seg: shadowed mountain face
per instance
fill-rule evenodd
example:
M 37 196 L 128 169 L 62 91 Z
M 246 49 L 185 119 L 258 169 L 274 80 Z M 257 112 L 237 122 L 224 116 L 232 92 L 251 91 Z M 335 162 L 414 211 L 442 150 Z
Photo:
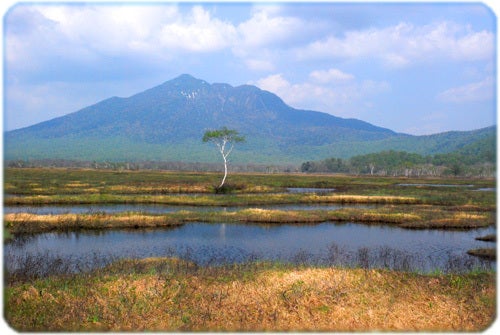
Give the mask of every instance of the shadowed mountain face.
M 25 128 L 7 132 L 5 138 L 5 159 L 18 159 L 60 158 L 90 160 L 143 160 L 148 159 L 198 161 L 213 161 L 217 159 L 209 147 L 200 141 L 206 130 L 219 128 L 223 126 L 237 130 L 248 139 L 235 156 L 245 162 L 266 163 L 270 162 L 285 163 L 336 156 L 345 157 L 355 154 L 377 151 L 381 149 L 390 149 L 401 140 L 420 143 L 413 151 L 432 151 L 433 145 L 426 149 L 425 136 L 412 136 L 401 134 L 355 119 L 344 119 L 324 113 L 294 109 L 284 103 L 278 96 L 250 85 L 234 87 L 227 84 L 211 84 L 188 75 L 182 75 L 158 86 L 127 98 L 113 97 L 70 114 Z M 458 146 L 465 131 L 452 136 L 451 143 L 456 138 Z M 453 145 L 443 151 L 450 151 L 457 148 Z M 445 136 L 449 144 L 449 136 Z

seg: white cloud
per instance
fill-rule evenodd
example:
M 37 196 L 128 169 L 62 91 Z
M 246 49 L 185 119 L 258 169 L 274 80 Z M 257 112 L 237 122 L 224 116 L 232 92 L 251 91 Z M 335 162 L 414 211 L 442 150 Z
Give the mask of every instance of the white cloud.
M 20 6 L 13 9 L 7 17 L 8 24 L 16 25 L 16 20 L 22 20 L 18 24 L 23 26 L 28 18 L 26 12 L 33 17 L 38 16 L 44 18 L 28 31 L 19 32 L 11 31 L 6 34 L 7 50 L 13 50 L 9 59 L 13 63 L 19 57 L 17 52 L 29 55 L 44 53 L 64 59 L 79 57 L 86 60 L 91 57 L 118 56 L 131 52 L 139 53 L 148 57 L 153 54 L 177 54 L 182 51 L 199 52 L 209 52 L 219 50 L 233 45 L 236 38 L 236 29 L 232 24 L 215 18 L 206 10 L 199 6 L 195 6 L 186 14 L 180 12 L 176 5 L 161 6 L 145 5 L 74 6 L 35 6 L 31 8 Z
M 280 51 L 274 52 L 287 44 L 293 44 L 299 32 L 305 30 L 305 24 L 298 18 L 280 15 L 279 6 L 256 6 L 247 19 L 237 24 L 217 18 L 209 10 L 199 6 L 188 7 L 183 12 L 177 5 L 94 5 L 76 6 L 58 5 L 42 6 L 17 6 L 7 15 L 7 25 L 20 25 L 27 26 L 26 22 L 33 22 L 27 31 L 20 32 L 13 29 L 7 30 L 6 40 L 8 65 L 25 66 L 44 62 L 44 58 L 35 59 L 34 55 L 45 55 L 49 58 L 56 57 L 61 61 L 69 59 L 87 62 L 104 56 L 121 57 L 132 53 L 147 58 L 163 58 L 167 59 L 187 53 L 204 53 L 225 50 L 230 51 L 251 69 L 266 70 L 274 70 L 274 63 L 280 56 Z
M 369 106 L 374 106 L 369 100 L 375 96 L 390 91 L 390 85 L 386 82 L 379 82 L 371 80 L 366 80 L 356 81 L 353 76 L 336 69 L 332 69 L 325 71 L 318 70 L 310 73 L 309 78 L 313 80 L 299 83 L 292 83 L 281 74 L 273 74 L 260 79 L 253 83 L 262 89 L 267 90 L 278 95 L 288 104 L 297 108 L 312 109 L 324 112 L 328 112 L 345 117 L 352 117 L 356 115 L 355 111 L 358 105 Z M 318 79 L 331 79 L 328 81 L 319 82 Z M 343 80 L 338 81 L 339 75 Z M 329 73 L 331 78 L 327 78 Z
M 131 45 L 137 45 L 145 42 L 150 45 L 158 45 L 156 36 L 163 23 L 178 19 L 179 12 L 176 6 L 163 6 L 159 7 L 151 6 L 44 6 L 36 7 L 41 14 L 55 23 L 56 29 L 51 33 L 63 36 L 69 46 L 79 45 L 100 53 L 117 54 L 129 50 Z
M 274 74 L 268 76 L 264 78 L 259 79 L 255 84 L 260 88 L 264 90 L 267 90 L 278 95 L 284 99 L 284 95 L 286 95 L 288 99 L 290 95 L 293 96 L 293 94 L 290 94 L 294 89 L 293 85 L 292 85 L 284 78 L 282 74 Z
M 485 101 L 493 99 L 495 93 L 494 88 L 494 80 L 492 77 L 488 77 L 481 81 L 470 83 L 462 86 L 451 88 L 438 94 L 438 99 L 445 102 L 459 103 L 468 102 L 472 102 Z
M 207 52 L 219 50 L 227 47 L 233 44 L 236 37 L 236 28 L 230 23 L 224 22 L 218 19 L 212 18 L 209 12 L 198 6 L 194 6 L 188 18 L 179 20 L 162 26 L 160 42 L 164 46 L 171 49 L 180 48 L 190 51 L 199 52 Z
M 327 70 L 317 70 L 310 73 L 309 77 L 317 82 L 325 84 L 331 82 L 340 82 L 353 80 L 355 78 L 354 75 L 346 73 L 334 68 Z
M 307 82 L 299 83 L 291 83 L 281 74 L 273 74 L 258 80 L 254 84 L 260 88 L 271 92 L 277 95 L 281 98 L 288 104 L 296 108 L 313 109 L 321 111 L 332 111 L 331 107 L 335 104 L 335 100 L 338 100 L 338 93 L 331 90 L 329 88 Z
M 275 65 L 269 60 L 259 59 L 247 59 L 246 58 L 245 63 L 250 70 L 261 71 L 271 71 L 275 69 Z
M 295 17 L 280 15 L 280 6 L 262 6 L 256 5 L 253 9 L 249 18 L 236 26 L 237 38 L 231 48 L 234 55 L 242 59 L 250 70 L 271 71 L 276 68 L 276 63 L 280 61 L 283 57 L 290 57 L 287 55 L 287 48 L 297 43 L 297 36 L 307 30 L 307 23 Z
M 355 59 L 362 58 L 373 58 L 381 60 L 386 65 L 396 67 L 406 66 L 417 62 L 440 59 L 451 59 L 461 61 L 490 60 L 494 55 L 494 33 L 487 31 L 473 31 L 468 27 L 446 22 L 420 26 L 407 23 L 402 23 L 389 27 L 345 32 L 343 36 L 329 36 L 323 39 L 314 41 L 304 48 L 297 51 L 298 56 L 303 59 L 314 58 L 325 58 L 330 57 Z
M 297 31 L 304 28 L 304 22 L 297 18 L 293 17 L 279 16 L 279 8 L 272 6 L 261 6 L 254 10 L 252 16 L 246 21 L 239 24 L 237 28 L 240 36 L 237 48 L 259 48 L 269 46 L 275 46 L 280 43 L 288 42 L 296 36 Z
M 9 65 L 33 66 L 44 61 L 44 56 L 88 62 L 103 56 L 117 56 L 133 53 L 148 58 L 156 57 L 170 59 L 188 52 L 201 53 L 229 50 L 251 70 L 272 71 L 277 68 L 276 64 L 285 57 L 291 59 L 297 56 L 301 59 L 378 59 L 388 66 L 401 67 L 424 61 L 440 59 L 461 61 L 492 60 L 494 53 L 494 34 L 488 31 L 475 31 L 470 27 L 447 22 L 418 26 L 408 23 L 402 23 L 389 27 L 347 31 L 340 35 L 324 35 L 325 29 L 317 36 L 317 23 L 283 13 L 280 6 L 255 6 L 247 19 L 237 23 L 221 20 L 201 6 L 193 6 L 182 12 L 178 5 L 103 5 L 73 6 L 58 5 L 42 6 L 18 6 L 9 12 L 6 18 L 7 28 L 18 20 L 30 29 L 21 32 L 7 29 L 6 39 L 7 61 Z M 320 81 L 340 74 L 317 73 L 312 75 Z M 33 55 L 42 55 L 37 60 Z

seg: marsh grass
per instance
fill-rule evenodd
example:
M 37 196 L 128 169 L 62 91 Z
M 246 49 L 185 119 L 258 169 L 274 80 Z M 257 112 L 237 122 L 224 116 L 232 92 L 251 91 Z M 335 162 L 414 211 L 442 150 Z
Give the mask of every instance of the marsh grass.
M 489 234 L 489 235 L 477 237 L 476 240 L 478 240 L 488 242 L 496 242 L 497 238 L 495 234 Z
M 474 249 L 467 251 L 468 254 L 482 258 L 492 260 L 496 260 L 496 249 L 494 248 L 477 248 L 479 249 Z
M 312 253 L 305 249 L 300 249 L 292 253 L 282 253 L 278 251 L 272 254 L 262 253 L 257 251 L 251 252 L 236 246 L 212 246 L 208 245 L 192 246 L 186 245 L 166 246 L 155 251 L 157 258 L 166 257 L 175 259 L 177 265 L 176 270 L 190 271 L 200 268 L 206 269 L 233 268 L 243 269 L 250 265 L 270 263 L 300 267 L 329 267 L 375 269 L 384 269 L 398 271 L 428 273 L 435 269 L 439 269 L 440 273 L 466 273 L 472 271 L 490 271 L 495 266 L 489 259 L 472 257 L 464 254 L 457 254 L 450 251 L 440 254 L 438 258 L 430 255 L 423 258 L 419 253 L 412 253 L 404 250 L 383 246 L 369 248 L 363 247 L 354 250 L 331 242 L 325 249 Z M 75 254 L 30 250 L 22 252 L 6 249 L 4 256 L 5 279 L 7 283 L 23 282 L 58 275 L 84 274 L 103 267 L 108 267 L 111 263 L 114 268 L 120 267 L 123 263 L 125 268 L 132 264 L 128 258 L 137 260 L 141 266 L 157 264 L 155 262 L 145 263 L 141 260 L 151 255 L 132 248 L 128 249 L 124 245 L 120 253 L 116 254 L 111 250 L 104 252 L 88 252 Z M 15 248 L 21 248 L 35 238 L 33 234 L 19 236 L 11 242 Z
M 238 194 L 283 192 L 287 188 L 335 188 L 337 194 L 369 195 L 374 196 L 405 196 L 419 199 L 424 202 L 445 205 L 462 205 L 468 203 L 478 205 L 495 204 L 495 192 L 476 192 L 476 188 L 495 188 L 495 179 L 490 179 L 424 178 L 420 179 L 387 177 L 337 175 L 272 174 L 245 173 L 232 173 L 227 182 L 235 186 Z M 14 168 L 6 168 L 4 172 L 4 190 L 12 195 L 70 195 L 95 193 L 106 194 L 147 194 L 151 195 L 173 193 L 213 193 L 212 185 L 216 185 L 220 178 L 220 173 L 201 173 L 154 171 L 135 171 L 117 172 L 108 170 L 29 168 L 18 169 Z M 475 188 L 426 187 L 400 187 L 401 183 L 412 184 L 442 184 L 465 185 L 474 184 Z
M 59 231 L 89 229 L 112 229 L 167 227 L 179 225 L 183 223 L 167 215 L 156 215 L 130 212 L 128 213 L 108 214 L 104 213 L 82 214 L 72 214 L 42 215 L 26 213 L 14 213 L 4 215 L 4 227 L 11 233 L 37 233 L 51 231 Z
M 183 194 L 175 195 L 148 195 L 92 194 L 66 195 L 45 195 L 23 196 L 14 196 L 4 199 L 5 205 L 41 205 L 70 204 L 120 204 L 133 203 L 175 205 L 196 206 L 246 206 L 280 204 L 326 204 L 330 203 L 349 204 L 418 204 L 422 202 L 417 199 L 409 197 L 399 196 L 369 196 L 345 195 L 290 194 L 285 193 L 277 194 L 232 194 L 228 190 L 229 194 L 209 195 L 187 195 Z
M 368 224 L 388 224 L 410 229 L 466 229 L 490 226 L 495 223 L 495 215 L 491 212 L 457 212 L 434 206 L 404 206 L 386 205 L 375 209 L 357 208 L 344 208 L 337 210 L 279 210 L 255 208 L 249 208 L 231 212 L 219 211 L 212 211 L 204 212 L 182 210 L 177 212 L 162 214 L 152 214 L 144 212 L 107 213 L 101 212 L 78 214 L 54 214 L 44 215 L 29 213 L 12 213 L 4 215 L 4 227 L 11 233 L 35 233 L 39 232 L 90 229 L 148 228 L 176 226 L 189 222 L 193 222 L 281 224 L 304 224 L 328 222 L 354 222 Z
M 489 273 L 419 275 L 415 273 L 364 269 L 307 267 L 274 263 L 254 263 L 201 267 L 190 262 L 177 259 L 154 258 L 141 260 L 121 260 L 85 274 L 73 275 L 60 275 L 9 284 L 5 293 L 5 319 L 16 331 L 420 331 L 482 331 L 492 324 L 495 317 L 495 274 Z

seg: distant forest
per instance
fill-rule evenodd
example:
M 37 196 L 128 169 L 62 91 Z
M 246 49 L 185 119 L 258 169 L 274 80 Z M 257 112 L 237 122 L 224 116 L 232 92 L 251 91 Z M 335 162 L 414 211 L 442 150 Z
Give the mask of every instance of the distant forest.
M 422 176 L 459 176 L 482 177 L 494 177 L 496 173 L 496 148 L 494 138 L 487 137 L 450 153 L 423 156 L 419 154 L 393 150 L 355 156 L 344 160 L 340 158 L 330 158 L 319 161 L 306 161 L 301 166 L 301 171 L 307 173 L 337 173 L 382 175 L 415 177 Z
M 337 173 L 388 176 L 403 176 L 414 177 L 437 176 L 496 177 L 496 136 L 488 136 L 465 146 L 460 149 L 446 154 L 423 155 L 419 154 L 393 150 L 354 156 L 346 159 L 338 158 L 331 158 L 315 161 L 308 161 L 298 165 L 290 164 L 230 164 L 230 170 L 234 172 L 285 173 Z M 37 160 L 12 160 L 3 162 L 5 167 L 16 167 L 20 168 L 37 167 L 56 167 L 106 169 L 119 171 L 130 170 L 164 170 L 206 172 L 212 171 L 217 172 L 222 171 L 223 165 L 219 163 L 186 162 L 174 161 L 132 161 L 128 162 L 106 161 L 87 161 L 56 159 L 41 159 Z
M 221 172 L 224 168 L 222 163 L 191 162 L 171 161 L 132 161 L 128 162 L 118 161 L 91 161 L 58 159 L 36 159 L 34 160 L 13 160 L 5 161 L 4 166 L 8 168 L 73 168 L 98 169 L 120 171 L 155 170 L 179 171 L 198 172 Z M 270 173 L 286 173 L 299 172 L 299 166 L 290 164 L 286 165 L 254 164 L 231 164 L 229 169 L 233 172 L 247 172 Z

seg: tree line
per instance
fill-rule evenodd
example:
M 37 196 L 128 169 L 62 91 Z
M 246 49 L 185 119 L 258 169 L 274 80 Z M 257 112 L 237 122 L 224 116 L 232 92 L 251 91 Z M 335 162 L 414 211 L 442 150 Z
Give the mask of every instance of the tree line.
M 427 155 L 392 150 L 355 156 L 348 159 L 337 158 L 333 157 L 317 161 L 308 161 L 301 164 L 300 171 L 306 173 L 337 173 L 416 177 L 425 176 L 445 176 L 496 177 L 496 136 L 487 136 L 450 153 L 443 154 Z M 220 171 L 220 167 L 212 163 L 168 162 L 149 161 L 141 162 L 96 162 L 53 159 L 31 161 L 11 161 L 5 162 L 5 166 L 10 167 L 79 167 L 101 169 L 124 170 L 135 170 L 148 169 L 204 172 L 213 171 Z M 223 159 L 224 175 L 219 188 L 223 187 L 228 171 L 228 162 L 227 158 L 232 151 L 234 143 L 242 142 L 246 139 L 236 131 L 224 127 L 218 130 L 207 130 L 202 138 L 203 142 L 211 142 L 215 144 Z M 298 172 L 299 168 L 292 165 L 277 165 L 242 164 L 233 166 L 232 171 L 237 172 L 264 172 L 269 173 L 292 172 Z
M 494 177 L 496 173 L 496 156 L 493 151 L 488 154 L 482 152 L 476 155 L 472 154 L 467 155 L 461 152 L 455 152 L 447 154 L 440 154 L 424 156 L 419 154 L 402 151 L 395 151 L 391 150 L 381 152 L 355 156 L 348 159 L 334 158 L 330 158 L 318 161 L 308 161 L 301 164 L 301 171 L 307 173 L 335 173 L 362 174 L 386 176 L 405 176 L 409 177 L 430 176 L 459 176 Z
M 4 166 L 8 168 L 78 168 L 120 171 L 158 170 L 197 172 L 224 172 L 224 167 L 219 163 L 195 162 L 169 161 L 132 161 L 128 162 L 120 161 L 91 161 L 77 160 L 55 159 L 40 159 L 36 160 L 9 160 L 4 162 Z M 231 171 L 236 172 L 282 173 L 299 172 L 299 165 L 289 164 L 277 165 L 248 163 L 246 164 L 231 164 Z

